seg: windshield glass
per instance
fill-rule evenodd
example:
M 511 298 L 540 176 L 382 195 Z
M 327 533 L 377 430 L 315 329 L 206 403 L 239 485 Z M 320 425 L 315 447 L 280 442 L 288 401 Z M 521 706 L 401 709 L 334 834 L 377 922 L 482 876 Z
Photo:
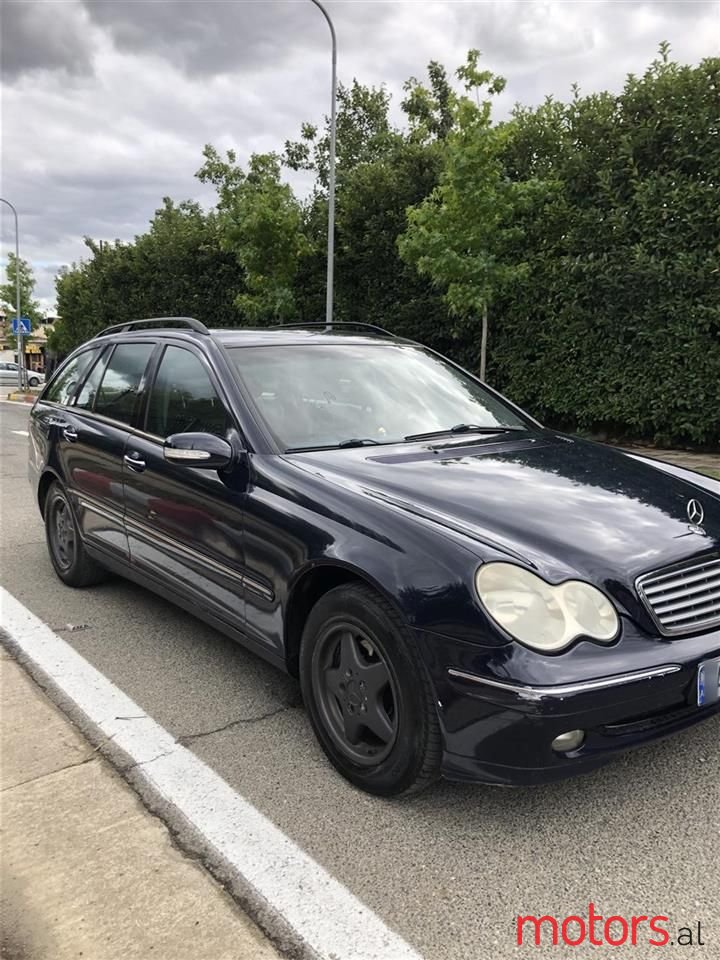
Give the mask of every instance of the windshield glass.
M 528 424 L 471 378 L 441 359 L 419 347 L 403 344 L 386 343 L 378 344 L 308 344 L 229 348 L 230 354 L 261 415 L 285 450 L 336 446 L 352 440 L 381 443 L 400 442 L 414 434 L 448 431 L 457 426 L 524 428 Z

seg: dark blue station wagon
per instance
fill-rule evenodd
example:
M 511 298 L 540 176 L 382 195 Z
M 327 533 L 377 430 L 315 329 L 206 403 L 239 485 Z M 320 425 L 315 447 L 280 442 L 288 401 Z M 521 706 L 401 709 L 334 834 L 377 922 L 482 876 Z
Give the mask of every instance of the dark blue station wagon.
M 31 412 L 30 472 L 55 570 L 69 587 L 86 587 L 115 572 L 170 599 L 298 678 L 313 728 L 330 761 L 349 781 L 374 794 L 391 795 L 419 789 L 439 776 L 498 784 L 533 784 L 591 770 L 622 751 L 690 726 L 720 712 L 720 482 L 548 429 L 464 370 L 425 347 L 361 325 L 319 325 L 257 330 L 209 330 L 195 319 L 169 318 L 111 327 L 72 353 L 44 390 Z

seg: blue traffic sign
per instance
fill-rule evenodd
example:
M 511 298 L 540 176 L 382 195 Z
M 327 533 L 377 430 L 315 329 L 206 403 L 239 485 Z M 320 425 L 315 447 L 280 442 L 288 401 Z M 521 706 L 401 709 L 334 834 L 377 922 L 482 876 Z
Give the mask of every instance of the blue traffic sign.
M 32 326 L 30 318 L 24 317 L 20 317 L 19 320 L 21 332 L 24 334 L 28 334 L 31 332 Z M 18 319 L 17 317 L 12 320 L 12 333 L 17 335 L 18 331 Z

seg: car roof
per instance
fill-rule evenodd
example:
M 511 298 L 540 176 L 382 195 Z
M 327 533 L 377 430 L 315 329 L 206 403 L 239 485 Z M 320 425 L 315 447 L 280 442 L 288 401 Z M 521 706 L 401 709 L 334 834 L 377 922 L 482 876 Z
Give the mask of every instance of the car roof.
M 228 329 L 224 328 L 211 329 L 210 334 L 226 347 L 236 347 L 270 345 L 325 344 L 374 344 L 411 343 L 412 341 L 402 338 L 369 332 L 361 333 L 355 330 L 344 331 L 337 329 L 331 331 L 323 329 L 318 330 L 298 327 L 293 329 L 249 328 Z
M 293 323 L 282 326 L 255 328 L 218 328 L 210 329 L 200 321 L 191 317 L 162 317 L 129 321 L 108 327 L 96 334 L 90 344 L 105 338 L 115 341 L 130 335 L 134 337 L 165 337 L 169 336 L 194 339 L 209 337 L 226 347 L 255 346 L 273 344 L 303 344 L 332 343 L 345 345 L 349 343 L 360 344 L 376 344 L 398 343 L 419 345 L 415 341 L 397 336 L 381 327 L 371 324 L 337 321 L 330 328 L 323 322 Z

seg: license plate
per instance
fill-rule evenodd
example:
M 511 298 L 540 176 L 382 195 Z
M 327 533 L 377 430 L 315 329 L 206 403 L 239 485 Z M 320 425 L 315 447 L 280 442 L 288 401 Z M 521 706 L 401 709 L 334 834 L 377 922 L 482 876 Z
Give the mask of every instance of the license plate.
M 720 701 L 720 658 L 718 658 L 701 663 L 698 670 L 697 687 L 698 706 L 702 706 L 712 704 Z

